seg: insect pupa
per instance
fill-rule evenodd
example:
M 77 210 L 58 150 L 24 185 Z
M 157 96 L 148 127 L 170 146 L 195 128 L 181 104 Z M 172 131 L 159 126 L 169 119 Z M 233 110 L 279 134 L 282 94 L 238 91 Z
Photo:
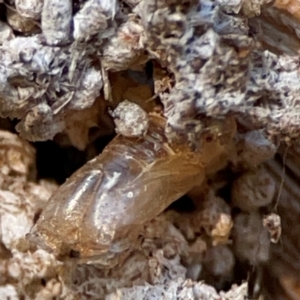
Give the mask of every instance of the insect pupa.
M 199 184 L 204 180 L 206 166 L 226 150 L 226 145 L 222 145 L 218 138 L 214 140 L 209 139 L 209 143 L 204 143 L 199 152 L 193 152 L 187 145 L 177 144 L 169 144 L 164 133 L 165 119 L 157 115 L 150 115 L 148 133 L 142 138 L 130 138 L 119 135 L 110 143 L 99 156 L 90 161 L 76 172 L 60 187 L 55 195 L 50 199 L 37 222 L 31 231 L 29 238 L 44 248 L 53 251 L 56 255 L 75 251 L 80 253 L 80 262 L 96 262 L 106 266 L 110 265 L 108 255 L 114 256 L 129 249 L 133 245 L 137 238 L 140 226 L 158 215 L 173 202 L 192 189 L 194 185 Z

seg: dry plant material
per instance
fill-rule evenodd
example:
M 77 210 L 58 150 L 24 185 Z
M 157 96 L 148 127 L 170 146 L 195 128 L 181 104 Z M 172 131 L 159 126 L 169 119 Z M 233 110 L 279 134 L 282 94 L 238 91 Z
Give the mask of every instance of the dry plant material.
M 11 27 L 10 27 L 5 23 L 1 21 L 0 22 L 0 45 L 2 45 L 4 41 L 10 40 L 14 38 L 15 37 L 13 31 Z
M 134 16 L 130 16 L 128 20 L 122 24 L 117 28 L 115 33 L 104 43 L 102 51 L 102 63 L 105 69 L 109 70 L 114 71 L 126 70 L 127 68 L 139 66 L 145 63 L 149 58 L 145 51 L 145 44 L 147 39 L 144 28 L 141 23 L 140 19 Z
M 28 19 L 22 16 L 16 11 L 10 8 L 7 8 L 7 19 L 8 23 L 11 27 L 15 31 L 27 34 L 35 32 L 37 28 L 36 29 L 36 25 L 34 21 L 30 19 Z
M 277 149 L 273 142 L 268 139 L 262 130 L 252 130 L 254 131 L 249 131 L 243 134 L 238 134 L 237 137 L 238 141 L 237 142 L 237 153 L 238 155 L 234 164 L 237 168 L 242 167 L 242 169 L 254 169 L 258 167 L 265 161 L 273 158 L 275 154 Z
M 67 135 L 70 142 L 69 144 L 75 146 L 77 149 L 82 150 L 86 149 L 86 148 L 90 142 L 90 134 L 89 136 L 90 129 L 97 129 L 95 138 L 99 138 L 105 136 L 110 135 L 114 133 L 114 124 L 112 119 L 107 113 L 109 103 L 102 98 L 103 97 L 98 97 L 95 101 L 92 106 L 85 109 L 77 110 L 69 110 L 65 117 L 65 128 L 64 133 Z
M 246 20 L 237 13 L 242 10 L 248 15 L 259 14 L 263 5 L 267 4 L 271 1 L 221 1 L 217 3 L 207 0 L 196 3 L 189 1 L 185 4 L 174 0 L 171 6 L 165 1 L 142 1 L 138 4 L 128 3 L 133 9 L 133 14 L 126 15 L 120 11 L 118 1 L 98 1 L 92 0 L 78 5 L 79 9 L 73 17 L 70 2 L 57 3 L 49 0 L 44 2 L 41 26 L 43 38 L 39 40 L 40 47 L 32 47 L 32 51 L 42 48 L 38 55 L 47 57 L 44 39 L 51 45 L 56 45 L 60 48 L 51 47 L 55 52 L 54 70 L 57 65 L 67 73 L 66 67 L 72 69 L 67 76 L 51 69 L 32 71 L 27 64 L 21 74 L 30 73 L 39 82 L 40 94 L 33 91 L 35 84 L 29 83 L 22 76 L 22 86 L 18 81 L 6 86 L 5 93 L 0 95 L 4 100 L 4 115 L 24 120 L 32 105 L 36 107 L 27 121 L 25 119 L 19 129 L 27 139 L 36 140 L 52 139 L 58 132 L 64 131 L 65 126 L 63 114 L 73 108 L 71 104 L 74 91 L 84 88 L 77 82 L 94 77 L 87 67 L 98 60 L 102 67 L 108 71 L 126 70 L 130 67 L 141 65 L 149 60 L 149 55 L 157 59 L 158 63 L 172 72 L 172 85 L 168 74 L 156 88 L 157 92 L 169 90 L 170 94 L 161 95 L 164 103 L 164 113 L 167 118 L 166 132 L 169 139 L 185 139 L 192 143 L 198 140 L 206 126 L 202 116 L 222 117 L 229 113 L 234 113 L 259 129 L 264 127 L 269 135 L 278 135 L 290 138 L 297 137 L 297 120 L 294 107 L 298 93 L 296 78 L 297 61 L 265 52 L 253 39 Z M 29 132 L 31 127 L 35 127 L 45 119 L 45 130 Z M 44 92 L 50 76 L 51 97 L 44 99 Z M 285 88 L 292 79 L 295 83 L 286 96 Z M 40 37 L 33 33 L 25 39 L 29 46 L 31 40 Z M 261 100 L 266 94 L 271 99 L 270 104 L 264 105 Z M 76 69 L 80 70 L 81 77 L 71 75 Z M 80 105 L 85 102 L 81 100 L 75 108 L 80 110 L 85 108 Z M 3 73 L 9 73 L 10 66 L 6 64 Z M 73 32 L 69 31 L 71 20 L 74 24 Z M 100 94 L 92 93 L 93 101 Z M 6 109 L 6 102 L 10 102 L 11 109 Z M 256 24 L 265 20 L 259 16 Z M 63 20 L 59 22 L 59 14 L 64 15 Z M 72 42 L 72 35 L 74 39 L 85 43 Z M 84 52 L 79 48 L 88 45 Z M 55 9 L 47 9 L 53 4 Z M 128 100 L 135 102 L 130 97 L 126 96 Z M 19 49 L 23 49 L 24 45 L 19 45 Z M 101 86 L 96 86 L 100 93 Z M 61 45 L 68 41 L 66 47 Z M 33 9 L 38 4 L 34 2 Z M 50 123 L 55 124 L 51 129 Z
M 2 105 L 0 115 L 5 116 L 23 118 L 21 122 L 17 125 L 17 129 L 23 137 L 33 141 L 52 139 L 58 132 L 62 132 L 66 126 L 65 119 L 67 110 L 82 110 L 91 107 L 98 96 L 103 85 L 100 71 L 93 67 L 87 67 L 89 52 L 84 46 L 77 47 L 74 45 L 69 49 L 61 49 L 57 47 L 44 46 L 42 38 L 39 36 L 27 37 L 19 37 L 10 41 L 4 42 L 0 50 L 2 72 L 0 94 Z M 23 80 L 24 85 L 19 86 L 18 83 Z M 62 72 L 61 65 L 65 66 L 64 72 Z M 83 61 L 83 56 L 87 59 Z
M 34 167 L 35 150 L 29 143 L 19 138 L 15 135 L 7 131 L 0 131 L 0 154 L 1 158 L 0 163 L 0 171 L 3 176 L 8 175 L 13 172 L 17 174 L 25 176 L 30 175 L 27 173 L 30 167 Z
M 272 177 L 264 168 L 259 168 L 254 171 L 249 171 L 239 177 L 233 184 L 231 196 L 234 205 L 238 207 L 244 211 L 250 212 L 264 206 L 271 204 L 275 197 L 276 187 L 276 182 Z
M 277 198 L 278 203 L 275 216 L 271 214 L 271 221 L 277 221 L 273 223 L 276 227 L 272 228 L 273 222 L 270 223 L 271 227 L 265 227 L 269 230 L 271 229 L 271 237 L 276 241 L 278 236 L 276 235 L 281 233 L 279 242 L 271 247 L 271 253 L 269 268 L 272 274 L 281 278 L 282 274 L 284 274 L 289 277 L 293 277 L 298 278 L 299 270 L 299 264 L 297 259 L 299 250 L 299 242 L 297 233 L 299 230 L 298 226 L 299 210 L 299 194 L 300 192 L 298 183 L 299 173 L 299 167 L 297 162 L 299 150 L 297 145 L 296 145 L 287 149 L 288 156 L 287 163 L 283 165 L 284 161 L 276 160 L 268 161 L 266 164 L 269 174 L 277 181 Z M 280 219 L 279 227 L 276 225 Z
M 98 138 L 114 132 L 113 119 L 108 115 L 109 108 L 113 113 L 119 135 L 108 145 L 104 152 L 73 175 L 46 204 L 56 186 L 44 181 L 35 183 L 34 151 L 29 144 L 8 133 L 0 132 L 0 223 L 2 228 L 0 246 L 0 296 L 18 299 L 48 299 L 54 297 L 65 299 L 149 299 L 153 297 L 171 299 L 244 299 L 247 292 L 247 283 L 233 287 L 227 293 L 217 292 L 209 283 L 219 290 L 235 281 L 238 266 L 251 264 L 270 271 L 271 276 L 277 276 L 284 289 L 291 291 L 290 298 L 295 297 L 292 277 L 299 274 L 298 205 L 299 150 L 295 143 L 299 136 L 299 22 L 298 1 L 242 0 L 185 0 L 126 0 L 122 1 L 94 0 L 83 1 L 31 0 L 0 0 L 0 79 L 0 116 L 21 120 L 16 128 L 22 137 L 32 141 L 43 141 L 54 138 L 59 132 L 67 141 L 64 145 L 73 145 L 81 150 L 91 147 L 91 131 Z M 200 185 L 188 193 L 197 208 L 191 212 L 164 211 L 170 203 L 191 189 L 194 184 Z M 294 145 L 288 154 L 285 168 L 273 159 L 280 140 Z M 44 211 L 31 234 L 49 253 L 32 245 L 24 238 L 44 207 Z M 145 76 L 148 64 L 154 64 L 154 71 Z M 158 110 L 166 119 L 147 113 Z M 79 260 L 68 258 L 69 254 L 80 256 Z M 56 254 L 67 254 L 62 262 Z M 233 122 L 237 120 L 237 135 Z
M 221 213 L 219 217 L 219 219 L 215 226 L 215 227 L 211 232 L 212 237 L 213 241 L 213 246 L 215 246 L 219 244 L 225 244 L 228 242 L 229 236 L 230 235 L 233 224 L 231 216 L 229 214 Z
M 274 6 L 280 9 L 288 11 L 290 14 L 294 16 L 298 19 L 300 18 L 300 4 L 298 0 L 276 0 Z
M 42 11 L 43 7 L 43 1 L 41 0 L 16 0 L 15 3 L 16 9 L 20 16 L 21 15 L 23 17 L 32 19 L 37 20 L 41 18 Z
M 257 265 L 260 263 L 269 261 L 270 256 L 270 243 L 269 234 L 267 229 L 263 227 L 261 215 L 257 212 L 255 213 L 241 213 L 235 217 L 234 221 L 233 234 L 234 237 L 233 242 L 234 251 L 238 258 L 245 261 L 249 261 L 253 265 Z
M 162 285 L 150 286 L 152 285 L 144 286 L 137 286 L 134 288 L 125 288 L 121 289 L 114 293 L 107 296 L 106 300 L 123 300 L 146 299 L 148 300 L 153 299 L 159 299 L 162 297 L 167 300 L 171 300 L 175 299 L 182 300 L 188 299 L 189 300 L 195 299 L 212 300 L 217 300 L 222 299 L 227 300 L 243 300 L 246 294 L 246 288 L 244 285 L 238 292 L 237 287 L 235 287 L 236 291 L 234 292 L 231 291 L 226 293 L 222 292 L 221 295 L 212 287 L 201 282 L 196 283 L 190 280 L 183 281 L 181 278 L 176 281 L 170 282 L 170 284 L 166 286 Z
M 147 132 L 149 125 L 149 119 L 148 115 L 141 107 L 134 103 L 132 103 L 126 100 L 120 103 L 115 110 L 110 113 L 114 120 L 116 127 L 116 133 L 129 137 L 140 137 L 144 136 Z
M 219 245 L 211 248 L 207 253 L 204 259 L 203 266 L 210 272 L 210 276 L 212 276 L 215 282 L 216 287 L 219 288 L 223 285 L 218 282 L 226 282 L 227 279 L 229 282 L 233 275 L 233 271 L 235 263 L 235 259 L 234 254 L 231 249 L 227 246 L 223 245 Z
M 281 236 L 281 219 L 279 215 L 274 213 L 270 213 L 270 214 L 264 216 L 263 219 L 263 224 L 265 228 L 267 228 L 270 234 L 272 243 L 278 243 L 279 240 Z
M 264 28 L 271 22 L 269 18 L 277 20 L 275 8 L 263 8 L 271 1 L 236 1 L 220 0 L 216 2 L 205 0 L 198 3 L 191 1 L 184 3 L 175 0 L 171 1 L 172 5 L 167 1 L 157 0 L 122 3 L 117 1 L 91 0 L 81 3 L 75 3 L 76 8 L 73 15 L 70 1 L 60 2 L 48 0 L 44 2 L 41 23 L 42 35 L 36 34 L 33 28 L 18 29 L 31 35 L 23 36 L 28 46 L 33 39 L 39 38 L 39 46 L 30 47 L 32 51 L 38 51 L 41 57 L 50 57 L 44 40 L 50 45 L 59 46 L 50 48 L 55 52 L 54 66 L 49 68 L 31 70 L 29 64 L 22 66 L 22 77 L 12 83 L 11 77 L 1 97 L 5 105 L 1 114 L 24 121 L 18 128 L 28 140 L 50 140 L 58 133 L 64 131 L 65 127 L 63 114 L 72 108 L 72 95 L 83 87 L 79 84 L 81 77 L 73 78 L 72 73 L 79 68 L 82 80 L 93 77 L 87 67 L 94 63 L 108 71 L 118 71 L 141 65 L 151 58 L 155 58 L 159 64 L 172 73 L 172 85 L 168 73 L 161 84 L 164 91 L 170 91 L 161 96 L 167 121 L 166 133 L 169 139 L 183 139 L 193 143 L 198 140 L 206 126 L 205 117 L 221 118 L 233 112 L 250 128 L 262 129 L 272 136 L 279 136 L 285 139 L 292 139 L 298 136 L 297 110 L 296 105 L 299 92 L 297 81 L 298 59 L 274 54 L 264 50 L 254 39 L 260 36 L 261 32 L 248 26 L 247 17 L 257 15 L 253 22 Z M 33 15 L 41 2 L 20 0 L 16 2 L 16 8 L 31 2 Z M 7 8 L 7 20 L 10 25 L 11 14 L 24 18 L 18 11 Z M 297 25 L 287 18 L 282 18 L 278 22 L 289 27 Z M 48 84 L 53 94 L 45 99 L 43 92 Z M 25 74 L 37 81 L 39 92 L 34 91 L 36 82 L 27 82 Z M 263 36 L 266 40 L 278 36 L 269 30 Z M 275 42 L 275 46 L 293 48 L 292 44 Z M 27 132 L 44 122 L 44 130 Z M 5 63 L 3 73 L 10 73 L 11 66 Z M 281 5 L 287 6 L 289 2 L 276 1 L 277 8 Z M 28 120 L 24 120 L 33 105 L 35 107 Z M 80 105 L 86 102 L 81 100 L 75 109 L 85 109 Z M 93 101 L 100 94 L 92 93 Z M 290 1 L 290 7 L 294 7 L 296 2 Z M 123 12 L 118 8 L 127 6 Z M 33 16 L 25 20 L 32 22 Z M 18 49 L 23 49 L 24 45 L 18 45 Z M 162 91 L 156 86 L 157 93 Z M 96 86 L 100 93 L 101 86 Z M 289 36 L 288 42 L 294 38 Z M 21 62 L 17 60 L 18 68 Z M 86 48 L 83 52 L 79 48 Z M 50 123 L 55 124 L 52 129 Z
M 50 254 L 45 251 L 31 247 L 25 237 L 33 225 L 37 213 L 39 213 L 57 186 L 49 182 L 43 181 L 36 183 L 28 181 L 35 179 L 35 152 L 33 147 L 27 142 L 19 138 L 18 136 L 5 131 L 0 131 L 0 167 L 1 171 L 0 190 L 0 237 L 1 241 L 0 262 L 1 285 L 0 290 L 1 299 L 19 299 L 24 297 L 30 299 L 47 299 L 41 297 L 45 292 L 41 281 L 53 276 L 53 279 L 57 276 L 53 289 L 49 292 L 50 296 L 60 296 L 64 297 L 70 292 L 61 279 L 68 267 L 62 262 L 57 261 L 54 255 Z
M 41 24 L 42 30 L 46 40 L 49 45 L 57 45 L 64 44 L 68 42 L 70 38 L 70 34 L 72 17 L 72 0 L 59 1 L 61 0 L 45 0 L 43 4 Z
M 79 12 L 74 16 L 74 27 L 73 36 L 75 40 L 82 41 L 88 41 L 93 36 L 97 34 L 101 35 L 105 30 L 108 26 L 108 19 L 113 20 L 118 9 L 118 2 L 115 0 L 88 0 L 83 6 Z
M 155 107 L 155 101 L 148 101 L 153 95 L 150 84 L 148 83 L 148 79 L 144 72 L 137 71 L 129 69 L 129 70 L 122 72 L 113 73 L 109 76 L 112 83 L 112 93 L 113 105 L 116 106 L 121 102 L 127 100 L 131 102 L 135 103 L 139 106 L 145 111 L 150 112 L 154 111 Z

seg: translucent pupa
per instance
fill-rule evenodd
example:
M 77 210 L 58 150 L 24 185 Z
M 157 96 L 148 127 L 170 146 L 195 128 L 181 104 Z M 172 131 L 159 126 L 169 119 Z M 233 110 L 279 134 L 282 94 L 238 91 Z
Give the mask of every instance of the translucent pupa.
M 224 125 L 228 130 L 228 134 L 224 136 L 223 143 L 219 133 L 215 138 L 204 138 L 200 151 L 194 152 L 186 145 L 168 143 L 164 133 L 165 119 L 157 115 L 150 115 L 148 133 L 142 138 L 130 138 L 119 135 L 110 143 L 99 156 L 89 162 L 76 172 L 59 188 L 57 192 L 49 201 L 31 232 L 29 238 L 42 247 L 52 251 L 57 254 L 75 253 L 80 256 L 80 262 L 96 262 L 105 266 L 110 266 L 116 262 L 115 257 L 131 248 L 136 242 L 141 226 L 146 222 L 154 218 L 172 203 L 204 180 L 206 169 L 210 164 L 214 165 L 217 158 L 228 150 L 228 144 L 234 133 L 235 126 L 230 122 L 219 126 L 220 132 L 224 131 Z

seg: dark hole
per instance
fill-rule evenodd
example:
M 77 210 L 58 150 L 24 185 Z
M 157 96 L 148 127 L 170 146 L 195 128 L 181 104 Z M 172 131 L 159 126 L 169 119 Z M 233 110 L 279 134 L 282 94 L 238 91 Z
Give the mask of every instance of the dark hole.
M 41 282 L 42 286 L 46 286 L 46 281 L 43 277 L 41 280 Z
M 0 6 L 0 20 L 4 22 L 6 22 L 6 7 L 4 3 L 1 3 Z
M 81 8 L 84 2 L 83 0 L 76 0 L 74 1 L 73 2 L 73 14 L 76 14 Z
M 0 240 L 0 258 L 3 259 L 8 259 L 12 257 L 12 254 L 10 250 L 6 248 L 6 247 Z M 1 283 L 1 278 L 0 281 Z
M 68 66 L 65 66 L 64 68 L 63 66 L 62 75 L 64 75 L 68 74 L 69 70 Z
M 185 2 L 187 3 L 183 3 L 180 7 L 180 10 L 183 14 L 187 14 L 189 11 L 190 7 L 190 3 L 189 2 Z
M 232 208 L 231 212 L 232 218 L 233 218 L 241 213 L 241 209 L 240 209 L 236 207 L 235 207 L 233 208 Z
M 190 44 L 194 42 L 195 40 L 194 36 L 193 36 L 187 40 L 187 44 Z
M 247 263 L 242 262 L 238 261 L 237 261 L 234 268 L 234 273 L 235 283 L 238 284 L 242 284 L 243 281 L 247 280 L 249 271 L 252 266 L 251 266 Z
M 175 4 L 171 4 L 170 6 L 169 4 L 169 10 L 171 14 L 175 13 L 176 11 L 176 5 Z
M 213 137 L 211 136 L 207 136 L 205 140 L 206 140 L 207 143 L 209 143 L 213 141 Z
M 238 176 L 239 175 L 235 173 L 230 170 L 230 168 L 226 168 L 226 169 L 219 172 L 214 177 L 210 178 L 209 183 L 219 179 L 220 180 L 225 179 L 230 182 L 224 186 L 217 191 L 217 196 L 223 198 L 226 202 L 230 203 L 231 201 L 231 195 L 232 183 Z
M 196 91 L 194 94 L 194 97 L 198 99 L 199 98 L 201 97 L 201 93 Z
M 153 79 L 153 75 L 154 69 L 153 63 L 150 59 L 149 62 L 148 60 L 145 66 L 145 72 L 148 79 Z
M 94 142 L 94 145 L 96 149 L 97 153 L 101 153 L 103 150 L 111 140 L 115 137 L 115 133 L 113 133 L 113 134 L 102 137 L 98 139 Z
M 37 172 L 38 179 L 45 178 L 54 178 L 61 185 L 67 178 L 71 176 L 73 172 L 83 165 L 86 161 L 86 156 L 85 152 L 77 150 L 75 147 L 69 147 L 63 148 L 59 147 L 56 143 L 51 141 L 41 142 L 34 143 L 37 151 L 37 156 L 36 160 L 37 166 Z
M 165 34 L 164 37 L 165 39 L 178 38 L 175 34 Z
M 6 118 L 0 118 L 0 130 L 4 130 L 9 131 L 13 133 L 17 133 L 15 129 L 15 127 L 19 121 L 16 119 L 10 120 L 12 119 Z
M 263 267 L 262 272 L 262 289 L 263 295 L 265 300 L 283 299 L 287 299 L 288 298 L 279 280 L 276 276 L 274 276 L 273 272 L 266 267 Z M 276 295 L 275 299 L 274 295 Z
M 80 252 L 72 249 L 71 251 L 70 249 L 69 257 L 74 258 L 80 258 Z
M 193 201 L 188 195 L 184 195 L 179 199 L 171 204 L 168 208 L 169 209 L 178 211 L 183 212 L 191 212 L 195 210 L 196 208 L 196 207 Z
M 38 210 L 34 215 L 33 220 L 33 224 L 35 224 L 38 220 L 41 214 L 42 210 L 43 209 Z

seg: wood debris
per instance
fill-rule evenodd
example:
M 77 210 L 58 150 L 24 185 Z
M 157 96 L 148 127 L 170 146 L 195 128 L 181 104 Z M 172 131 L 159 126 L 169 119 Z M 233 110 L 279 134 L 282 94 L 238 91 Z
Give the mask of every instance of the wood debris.
M 299 244 L 298 239 L 300 207 L 299 120 L 300 87 L 299 83 L 300 17 L 299 0 L 241 0 L 65 0 L 0 0 L 0 298 L 19 299 L 167 299 L 244 299 L 255 295 L 261 299 L 299 299 Z

